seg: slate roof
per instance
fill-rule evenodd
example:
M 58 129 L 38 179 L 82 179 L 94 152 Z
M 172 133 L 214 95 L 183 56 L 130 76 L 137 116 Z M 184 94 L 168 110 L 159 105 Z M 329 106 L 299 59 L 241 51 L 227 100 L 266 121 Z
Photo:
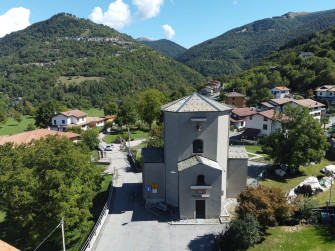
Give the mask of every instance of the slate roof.
M 203 164 L 210 167 L 217 169 L 222 170 L 222 168 L 218 163 L 214 161 L 201 156 L 194 156 L 192 157 L 191 157 L 182 161 L 178 162 L 178 171 L 182 171 L 191 167 L 195 166 L 199 164 Z
M 278 105 L 280 105 L 288 103 L 292 101 L 294 101 L 294 99 L 292 98 L 280 98 L 276 99 L 270 99 L 270 101 Z
M 248 155 L 246 150 L 244 146 L 240 146 L 234 145 L 236 146 L 229 146 L 228 158 L 231 159 L 248 159 Z
M 331 91 L 335 91 L 335 86 L 333 85 L 324 85 L 319 88 L 315 90 L 318 92 L 324 92 Z
M 59 113 L 60 114 L 61 114 L 67 117 L 72 117 L 70 116 L 77 117 L 83 117 L 88 115 L 88 114 L 79 110 L 69 110 L 71 111 L 67 111 Z
M 81 136 L 79 134 L 68 132 L 61 132 L 44 129 L 36 129 L 38 130 L 29 131 L 17 134 L 0 136 L 0 145 L 3 145 L 8 142 L 13 142 L 15 146 L 16 145 L 20 145 L 24 143 L 28 143 L 34 139 L 37 140 L 48 135 L 57 135 L 64 136 L 70 139 L 74 139 Z
M 291 101 L 301 106 L 303 106 L 307 108 L 311 108 L 320 107 L 326 106 L 325 105 L 321 103 L 311 99 L 302 99 L 300 100 L 295 100 Z
M 161 105 L 161 110 L 165 112 L 214 112 L 229 111 L 233 109 L 224 104 L 205 97 L 198 93 L 194 93 L 190 95 L 169 103 L 162 106 Z
M 164 148 L 162 147 L 158 147 L 156 148 L 143 148 L 141 152 L 142 156 L 142 162 L 145 163 L 164 163 Z
M 245 97 L 245 95 L 237 92 L 231 92 L 224 95 L 227 97 Z

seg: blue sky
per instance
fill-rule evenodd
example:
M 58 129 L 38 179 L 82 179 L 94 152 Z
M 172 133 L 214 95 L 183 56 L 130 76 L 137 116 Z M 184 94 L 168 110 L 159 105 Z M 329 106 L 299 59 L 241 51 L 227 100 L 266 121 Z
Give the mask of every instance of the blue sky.
M 311 12 L 334 9 L 335 5 L 334 0 L 282 0 L 278 1 L 264 0 L 59 0 L 55 1 L 37 0 L 0 0 L 0 38 L 13 31 L 22 29 L 36 22 L 45 20 L 58 13 L 63 12 L 74 14 L 78 17 L 90 19 L 97 23 L 103 23 L 135 38 L 144 37 L 156 40 L 166 38 L 171 40 L 187 48 L 220 35 L 229 30 L 260 19 L 282 15 L 288 12 Z

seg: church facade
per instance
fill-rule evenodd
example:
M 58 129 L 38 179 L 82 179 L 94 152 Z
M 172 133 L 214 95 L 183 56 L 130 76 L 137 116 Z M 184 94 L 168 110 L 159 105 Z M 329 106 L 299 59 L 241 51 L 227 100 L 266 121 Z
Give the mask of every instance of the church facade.
M 161 110 L 164 114 L 164 148 L 150 148 L 142 149 L 143 175 L 143 196 L 147 203 L 158 203 L 162 202 L 179 208 L 180 219 L 192 218 L 215 218 L 220 216 L 222 209 L 222 201 L 228 197 L 234 197 L 245 188 L 247 176 L 247 155 L 244 147 L 229 147 L 229 119 L 232 108 L 228 106 L 205 97 L 197 93 L 190 95 L 162 106 Z

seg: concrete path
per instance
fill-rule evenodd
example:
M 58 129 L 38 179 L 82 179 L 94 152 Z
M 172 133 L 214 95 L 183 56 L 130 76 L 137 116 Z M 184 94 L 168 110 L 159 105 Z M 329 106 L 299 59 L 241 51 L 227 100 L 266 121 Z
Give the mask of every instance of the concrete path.
M 225 229 L 225 225 L 171 225 L 162 221 L 154 215 L 145 210 L 142 195 L 142 178 L 141 173 L 134 173 L 126 160 L 126 156 L 122 153 L 116 150 L 110 152 L 112 159 L 112 168 L 116 170 L 116 174 L 118 178 L 115 187 L 115 191 L 112 202 L 112 207 L 103 227 L 92 249 L 98 251 L 114 250 L 118 251 L 133 250 L 139 251 L 144 250 L 207 250 L 213 250 L 215 234 L 219 233 Z
M 253 160 L 256 159 L 264 157 L 261 155 L 249 152 L 246 153 L 251 155 L 255 156 L 248 159 L 251 160 Z

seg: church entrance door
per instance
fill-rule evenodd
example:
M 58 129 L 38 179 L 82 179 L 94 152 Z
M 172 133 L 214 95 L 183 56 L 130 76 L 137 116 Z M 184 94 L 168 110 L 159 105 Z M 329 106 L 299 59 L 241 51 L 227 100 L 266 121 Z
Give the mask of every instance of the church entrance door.
M 200 218 L 204 219 L 205 217 L 205 200 L 196 200 L 196 218 Z

